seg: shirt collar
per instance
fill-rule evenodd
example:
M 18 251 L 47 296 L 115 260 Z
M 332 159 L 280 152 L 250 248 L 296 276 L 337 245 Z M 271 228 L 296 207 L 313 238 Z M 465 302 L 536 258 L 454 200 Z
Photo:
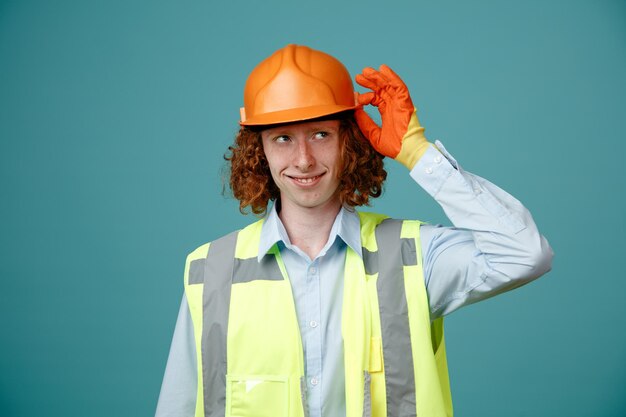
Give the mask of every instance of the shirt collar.
M 360 219 L 358 213 L 354 210 L 342 207 L 337 216 L 330 231 L 327 243 L 320 253 L 320 255 L 325 254 L 337 237 L 338 237 L 362 258 L 360 227 Z M 266 216 L 262 226 L 258 255 L 259 262 L 276 243 L 281 242 L 288 248 L 292 246 L 285 228 L 276 211 L 276 204 L 274 204 Z

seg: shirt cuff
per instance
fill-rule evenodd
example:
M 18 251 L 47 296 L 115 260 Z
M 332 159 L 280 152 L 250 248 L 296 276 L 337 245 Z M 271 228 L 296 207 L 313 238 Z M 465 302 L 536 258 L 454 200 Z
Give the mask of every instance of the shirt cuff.
M 436 141 L 434 146 L 432 143 L 426 151 L 414 166 L 410 173 L 411 177 L 428 193 L 434 198 L 443 185 L 458 167 L 456 160 L 448 153 L 440 142 Z

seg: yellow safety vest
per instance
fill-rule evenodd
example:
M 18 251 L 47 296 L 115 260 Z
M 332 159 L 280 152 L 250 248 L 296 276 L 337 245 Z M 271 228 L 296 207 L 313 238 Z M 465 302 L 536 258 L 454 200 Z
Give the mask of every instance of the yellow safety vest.
M 185 271 L 185 290 L 194 326 L 198 368 L 196 417 L 305 417 L 307 413 L 302 343 L 290 283 L 276 244 L 259 262 L 257 258 L 262 224 L 261 220 L 239 231 L 200 247 L 188 256 Z M 359 213 L 361 225 L 362 258 L 349 247 L 346 254 L 342 319 L 347 417 L 417 416 L 426 417 L 453 416 L 443 332 L 443 318 L 431 322 L 423 275 L 419 234 L 421 222 L 395 220 L 371 213 Z

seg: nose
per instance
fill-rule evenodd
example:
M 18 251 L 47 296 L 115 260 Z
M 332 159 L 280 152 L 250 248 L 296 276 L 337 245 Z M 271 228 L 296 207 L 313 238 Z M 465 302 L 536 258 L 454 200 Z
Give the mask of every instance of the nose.
M 295 166 L 300 170 L 304 172 L 308 171 L 315 163 L 315 159 L 311 151 L 311 145 L 305 140 L 298 141 L 297 153 L 295 159 Z

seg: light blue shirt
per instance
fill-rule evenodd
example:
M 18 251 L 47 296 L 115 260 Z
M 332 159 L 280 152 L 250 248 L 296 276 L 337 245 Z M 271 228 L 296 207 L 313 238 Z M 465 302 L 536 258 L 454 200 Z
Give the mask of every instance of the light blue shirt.
M 301 250 L 292 244 L 274 206 L 269 213 L 263 225 L 259 250 L 259 260 L 274 244 L 278 245 L 292 288 L 304 351 L 305 374 L 307 382 L 307 401 L 310 417 L 325 415 L 334 416 L 335 410 L 342 410 L 345 406 L 344 390 L 345 382 L 343 360 L 343 346 L 341 334 L 341 326 L 343 291 L 343 274 L 346 252 L 346 246 L 350 246 L 357 254 L 361 255 L 360 222 L 357 212 L 342 208 L 336 218 L 329 234 L 329 239 L 315 259 L 311 259 Z
M 518 287 L 538 277 L 551 268 L 552 250 L 544 237 L 540 235 L 527 209 L 516 199 L 491 183 L 462 169 L 439 141 L 435 146 L 431 146 L 410 173 L 411 177 L 441 205 L 454 227 L 422 225 L 420 235 L 423 259 L 424 276 L 432 318 L 443 316 L 461 307 Z M 327 243 L 314 260 L 291 243 L 277 212 L 272 208 L 267 216 L 262 229 L 259 253 L 260 258 L 277 243 L 291 283 L 303 343 L 309 417 L 345 416 L 345 386 L 341 332 L 341 317 L 343 294 L 343 269 L 347 246 L 361 255 L 360 227 L 358 214 L 345 208 L 341 209 L 331 229 Z M 190 417 L 194 415 L 197 383 L 196 356 L 193 329 L 186 298 L 183 297 L 155 416 Z

